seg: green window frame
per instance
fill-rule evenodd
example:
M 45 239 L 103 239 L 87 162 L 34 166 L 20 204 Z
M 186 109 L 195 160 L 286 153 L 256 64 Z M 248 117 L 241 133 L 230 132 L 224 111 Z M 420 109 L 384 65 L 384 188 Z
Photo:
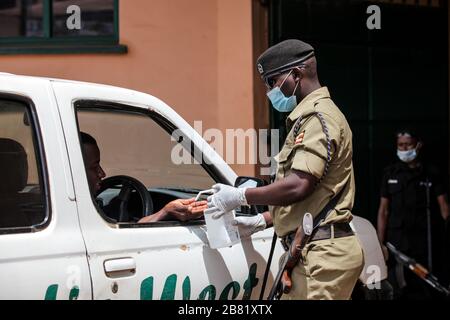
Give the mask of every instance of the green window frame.
M 78 53 L 118 53 L 120 54 L 127 53 L 127 46 L 119 44 L 119 0 L 114 0 L 114 31 L 112 36 L 81 36 L 59 37 L 53 37 L 52 23 L 53 11 L 53 0 L 43 0 L 43 36 L 35 36 L 29 37 L 25 36 L 15 37 L 0 37 L 0 54 L 46 54 L 65 53 L 69 54 Z

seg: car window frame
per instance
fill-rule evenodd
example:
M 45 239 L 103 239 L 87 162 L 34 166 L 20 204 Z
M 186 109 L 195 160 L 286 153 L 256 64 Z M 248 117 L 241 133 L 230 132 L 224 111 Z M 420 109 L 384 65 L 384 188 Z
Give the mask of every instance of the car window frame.
M 93 99 L 78 99 L 73 101 L 73 108 L 78 134 L 80 131 L 80 127 L 77 113 L 79 110 L 100 111 L 112 111 L 143 115 L 147 117 L 165 131 L 171 137 L 173 132 L 180 129 L 172 122 L 160 113 L 151 109 L 144 109 L 140 107 L 131 106 L 123 103 Z M 111 228 L 128 229 L 133 229 L 163 227 L 192 226 L 202 226 L 206 224 L 204 218 L 188 221 L 166 220 L 146 223 L 128 222 L 117 222 L 105 215 L 98 205 L 91 192 L 91 199 L 94 206 L 100 215 L 108 224 Z M 198 164 L 202 167 L 215 183 L 221 183 L 228 184 L 227 180 L 221 172 L 213 163 L 209 164 L 202 161 Z M 196 155 L 200 154 L 203 156 L 204 154 L 189 137 L 183 136 L 183 140 L 187 139 L 190 143 L 190 153 L 194 160 Z M 79 134 L 78 137 L 81 148 L 81 142 Z
M 34 225 L 23 227 L 16 227 L 0 228 L 0 235 L 19 234 L 23 234 L 40 232 L 46 229 L 50 224 L 52 220 L 52 213 L 51 200 L 49 188 L 49 179 L 48 168 L 45 150 L 45 146 L 42 137 L 42 132 L 38 116 L 36 111 L 36 107 L 32 99 L 26 96 L 0 92 L 0 101 L 10 101 L 23 104 L 23 105 L 28 112 L 29 119 L 28 120 L 32 133 L 33 147 L 35 154 L 38 177 L 40 186 L 42 189 L 45 208 L 44 210 L 45 214 L 44 220 L 40 223 Z

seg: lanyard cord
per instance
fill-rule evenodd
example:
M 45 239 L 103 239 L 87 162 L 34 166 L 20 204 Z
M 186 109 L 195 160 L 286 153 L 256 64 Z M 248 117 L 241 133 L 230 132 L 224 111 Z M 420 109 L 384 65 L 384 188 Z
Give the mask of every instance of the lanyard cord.
M 318 112 L 316 112 L 312 115 L 316 115 L 321 123 L 322 129 L 326 137 L 327 145 L 327 155 L 325 167 L 324 172 L 322 176 L 319 180 L 316 185 L 320 184 L 323 180 L 327 174 L 329 170 L 329 166 L 331 161 L 331 140 L 329 135 L 329 131 L 324 118 L 322 114 Z M 294 133 L 294 139 L 296 138 L 299 132 L 303 118 L 301 116 L 296 122 L 294 126 L 293 135 Z

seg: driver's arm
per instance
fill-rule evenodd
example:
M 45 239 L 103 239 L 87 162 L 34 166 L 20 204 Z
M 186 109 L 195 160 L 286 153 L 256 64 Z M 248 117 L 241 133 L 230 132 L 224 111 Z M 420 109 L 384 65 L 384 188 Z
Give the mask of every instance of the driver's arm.
M 168 203 L 166 206 L 156 213 L 145 217 L 139 220 L 138 223 L 148 223 L 166 220 L 170 220 L 187 221 L 197 219 L 203 216 L 203 212 L 207 209 L 207 201 L 198 201 L 196 202 L 194 198 L 190 199 L 178 199 Z

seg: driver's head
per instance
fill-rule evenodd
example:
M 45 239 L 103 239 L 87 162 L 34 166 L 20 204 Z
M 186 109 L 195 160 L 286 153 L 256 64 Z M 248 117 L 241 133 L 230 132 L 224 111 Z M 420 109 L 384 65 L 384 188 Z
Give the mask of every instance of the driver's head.
M 100 165 L 100 151 L 97 144 L 96 140 L 90 135 L 84 132 L 80 132 L 80 136 L 82 145 L 88 181 L 91 190 L 95 195 L 101 187 L 101 181 L 106 175 L 101 166 Z

